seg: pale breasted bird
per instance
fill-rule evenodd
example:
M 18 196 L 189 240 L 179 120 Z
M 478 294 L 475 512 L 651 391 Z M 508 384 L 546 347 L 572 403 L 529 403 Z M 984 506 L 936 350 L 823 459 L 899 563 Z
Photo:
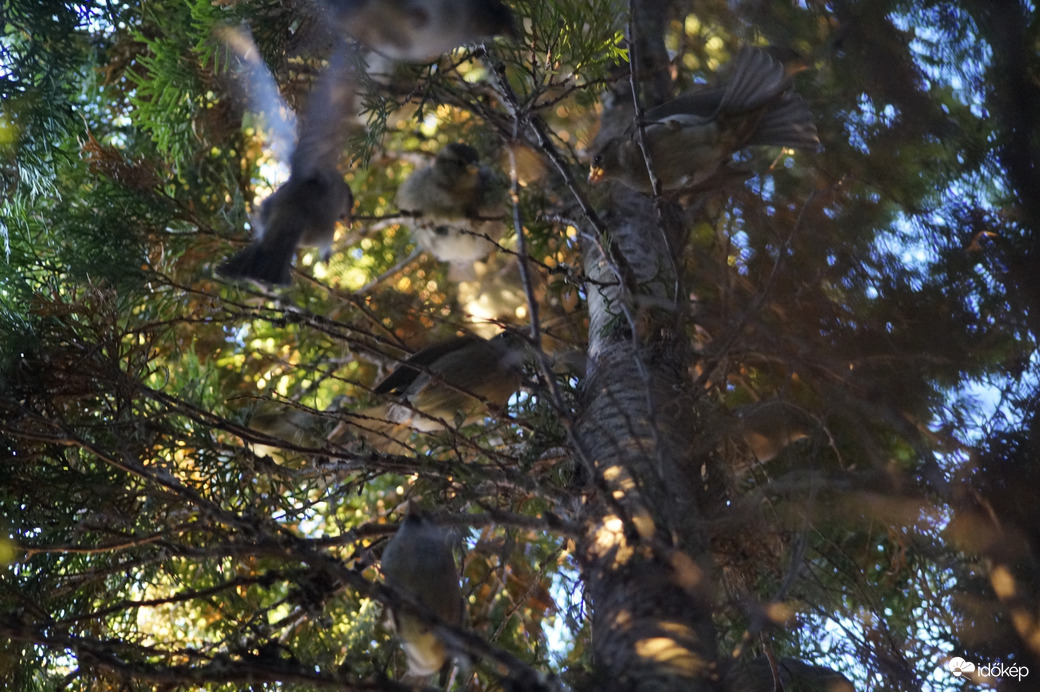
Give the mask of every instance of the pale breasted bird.
M 407 449 L 403 444 L 412 431 L 433 432 L 450 427 L 459 427 L 479 421 L 487 414 L 489 408 L 502 408 L 520 387 L 523 362 L 527 352 L 527 342 L 521 335 L 506 330 L 491 339 L 468 335 L 427 346 L 408 358 L 373 389 L 373 393 L 394 397 L 392 401 L 357 412 L 339 424 L 329 437 L 333 443 L 340 443 L 356 435 L 378 450 L 399 452 Z
M 516 32 L 512 12 L 501 0 L 327 0 L 333 15 L 344 31 L 372 50 L 387 57 L 404 62 L 427 63 L 458 47 L 498 35 L 515 36 Z
M 489 167 L 480 165 L 478 152 L 472 146 L 453 142 L 442 149 L 431 164 L 415 171 L 401 184 L 395 202 L 403 212 L 416 215 L 409 221 L 416 244 L 442 261 L 466 265 L 484 258 L 496 247 L 495 243 L 505 232 L 505 185 Z
M 744 48 L 734 60 L 729 80 L 724 86 L 688 92 L 645 112 L 644 141 L 656 175 L 665 191 L 688 189 L 706 189 L 748 176 L 730 165 L 732 155 L 745 147 L 759 145 L 815 149 L 819 142 L 813 118 L 804 100 L 791 91 L 791 80 L 782 63 L 761 48 Z M 609 178 L 643 193 L 652 193 L 652 188 L 637 130 L 634 126 L 623 134 L 611 138 L 595 149 L 589 177 L 590 184 Z
M 289 179 L 262 203 L 256 219 L 257 237 L 249 246 L 234 255 L 218 268 L 218 273 L 229 278 L 243 278 L 271 284 L 290 284 L 292 258 L 298 246 L 314 246 L 321 249 L 323 262 L 330 257 L 336 222 L 348 222 L 354 199 L 339 167 L 351 115 L 354 87 L 347 45 L 341 42 L 315 85 L 300 124 L 298 142 L 291 154 Z M 275 114 L 268 118 L 273 121 L 279 117 Z
M 381 569 L 388 587 L 409 594 L 449 625 L 462 626 L 464 608 L 457 567 L 449 543 L 449 531 L 437 525 L 424 515 L 412 512 L 402 522 L 397 532 L 384 549 L 381 561 Z M 394 629 L 407 659 L 409 676 L 428 676 L 440 670 L 449 658 L 444 644 L 428 624 L 404 609 L 393 610 Z

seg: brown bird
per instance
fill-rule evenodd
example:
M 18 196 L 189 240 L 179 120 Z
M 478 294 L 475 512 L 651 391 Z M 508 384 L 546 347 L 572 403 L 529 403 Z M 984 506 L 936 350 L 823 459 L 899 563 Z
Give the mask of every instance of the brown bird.
M 744 48 L 735 59 L 729 81 L 724 87 L 687 92 L 645 113 L 644 140 L 656 175 L 665 191 L 713 186 L 746 175 L 730 166 L 732 154 L 747 146 L 762 145 L 798 148 L 816 148 L 819 142 L 815 125 L 806 103 L 790 90 L 791 82 L 782 63 L 760 48 Z M 590 184 L 607 179 L 616 180 L 635 190 L 650 194 L 652 188 L 636 129 L 632 126 L 626 133 L 609 139 L 595 151 L 589 177 Z
M 448 532 L 435 524 L 424 515 L 412 512 L 405 518 L 397 532 L 384 549 L 381 562 L 381 569 L 388 587 L 409 594 L 449 625 L 462 626 L 464 608 L 457 567 L 448 541 Z M 444 644 L 428 624 L 403 609 L 393 611 L 393 625 L 408 662 L 408 675 L 418 677 L 428 676 L 440 670 L 449 658 Z
M 299 140 L 291 155 L 289 179 L 261 204 L 257 220 L 257 239 L 218 267 L 218 273 L 229 278 L 240 278 L 281 285 L 289 284 L 293 257 L 298 246 L 315 246 L 321 249 L 323 262 L 329 260 L 336 222 L 348 220 L 354 199 L 339 167 L 352 106 L 354 89 L 346 44 L 341 44 L 334 53 L 326 69 L 315 86 L 299 129 Z M 277 115 L 272 115 L 269 120 L 278 121 Z
M 505 233 L 504 208 L 505 188 L 489 167 L 479 165 L 478 152 L 471 145 L 453 143 L 444 147 L 437 155 L 431 165 L 418 169 L 407 178 L 398 190 L 396 201 L 400 210 L 417 215 L 410 223 L 416 243 L 441 261 L 468 265 L 487 256 L 496 247 L 495 242 Z
M 488 407 L 501 409 L 520 387 L 522 366 L 528 343 L 518 334 L 506 330 L 489 340 L 473 335 L 463 336 L 425 347 L 406 360 L 374 388 L 375 394 L 394 395 L 396 400 L 360 411 L 338 425 L 329 437 L 335 444 L 355 435 L 380 451 L 407 451 L 403 443 L 413 431 L 434 432 L 450 427 L 459 427 L 479 421 L 487 414 Z
M 797 407 L 779 400 L 769 400 L 737 408 L 735 412 L 734 431 L 750 449 L 758 462 L 765 463 L 777 457 L 784 448 L 793 443 L 809 437 L 812 431 L 811 419 Z
M 725 676 L 726 689 L 739 690 L 798 690 L 804 692 L 855 692 L 855 686 L 842 674 L 832 669 L 814 665 L 792 658 L 768 658 L 764 656 L 748 661 L 742 661 L 731 667 Z
M 512 12 L 501 0 L 331 0 L 329 4 L 336 19 L 346 32 L 374 51 L 392 59 L 409 62 L 427 63 L 460 46 L 498 35 L 516 36 Z
M 295 456 L 294 447 L 316 449 L 324 447 L 327 436 L 326 419 L 319 413 L 299 404 L 274 400 L 259 402 L 248 422 L 248 428 L 260 434 L 263 441 L 253 442 L 246 441 L 246 445 L 259 457 L 270 456 L 279 461 Z M 263 440 L 264 436 L 271 440 Z

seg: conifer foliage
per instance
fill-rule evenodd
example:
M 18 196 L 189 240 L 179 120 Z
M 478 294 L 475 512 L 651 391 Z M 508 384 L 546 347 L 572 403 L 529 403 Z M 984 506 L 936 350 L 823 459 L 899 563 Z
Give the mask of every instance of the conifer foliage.
M 701 0 L 491 0 L 469 15 L 470 0 L 386 0 L 399 30 L 378 40 L 363 0 L 191 0 L 175 3 L 4 1 L 0 78 L 0 678 L 13 690 L 333 689 L 614 690 L 957 690 L 973 673 L 948 663 L 1002 664 L 998 689 L 1029 689 L 1040 674 L 1040 527 L 1035 490 L 1040 473 L 1040 287 L 1037 10 L 1016 0 Z M 288 282 L 236 281 L 217 270 L 259 230 L 287 232 L 277 252 L 295 253 Z M 303 152 L 322 150 L 320 165 L 278 155 L 276 112 L 261 112 L 228 27 L 248 36 Z M 422 63 L 429 45 L 380 51 L 379 40 L 407 40 L 443 2 L 472 23 L 438 31 L 457 45 Z M 308 245 L 294 217 L 311 213 L 336 227 L 330 254 Z M 465 614 L 431 601 L 432 584 L 450 582 L 448 552 L 456 564 Z M 394 553 L 391 580 L 380 569 L 386 544 L 411 524 L 415 563 Z M 433 642 L 440 675 L 423 669 L 401 622 Z M 315 169 L 351 209 L 315 210 Z M 408 591 L 425 553 L 440 572 Z M 596 162 L 627 166 L 594 183 Z M 420 171 L 438 186 L 419 191 Z

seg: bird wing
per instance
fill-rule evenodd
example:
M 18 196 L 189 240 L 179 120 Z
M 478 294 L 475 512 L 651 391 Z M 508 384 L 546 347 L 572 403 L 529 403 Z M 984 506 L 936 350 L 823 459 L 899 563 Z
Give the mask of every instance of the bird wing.
M 489 341 L 480 339 L 470 345 L 447 354 L 431 365 L 429 373 L 418 379 L 408 388 L 408 397 L 415 408 L 434 416 L 450 419 L 461 414 L 467 419 L 485 410 L 480 401 L 485 400 L 494 406 L 504 406 L 520 385 L 520 367 L 523 357 L 522 347 L 518 348 L 501 336 Z
M 791 81 L 781 62 L 762 49 L 747 47 L 740 51 L 733 63 L 733 67 L 718 109 L 719 113 L 742 113 L 762 107 L 780 96 L 790 85 Z
M 248 28 L 244 26 L 217 25 L 213 30 L 214 34 L 238 60 L 238 64 L 232 70 L 235 85 L 245 99 L 249 110 L 260 117 L 266 130 L 266 140 L 274 158 L 281 165 L 288 166 L 296 145 L 297 125 L 295 112 L 286 103 L 279 90 L 273 75 L 263 60 Z
M 756 129 L 746 143 L 748 145 L 766 145 L 808 149 L 816 149 L 820 142 L 812 113 L 802 97 L 792 92 L 784 94 L 774 106 L 768 110 L 759 122 Z
M 357 80 L 352 61 L 352 47 L 345 41 L 339 41 L 330 58 L 328 66 L 316 80 L 300 123 L 299 140 L 291 159 L 291 175 L 307 177 L 322 175 L 331 170 L 338 170 L 347 134 L 350 129 L 349 122 L 354 116 L 354 98 Z
M 648 121 L 657 121 L 673 116 L 698 116 L 706 120 L 710 119 L 717 111 L 724 95 L 725 87 L 706 87 L 686 92 L 674 98 L 646 111 L 645 116 Z
M 458 350 L 469 344 L 482 340 L 479 336 L 467 335 L 426 346 L 411 356 L 374 387 L 373 392 L 377 394 L 400 393 L 406 389 L 422 374 L 426 371 L 438 360 L 448 354 Z

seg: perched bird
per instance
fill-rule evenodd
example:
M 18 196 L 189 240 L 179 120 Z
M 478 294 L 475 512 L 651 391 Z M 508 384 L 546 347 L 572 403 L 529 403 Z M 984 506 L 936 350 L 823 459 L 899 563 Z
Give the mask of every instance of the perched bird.
M 424 515 L 412 512 L 405 518 L 397 532 L 384 549 L 381 562 L 381 569 L 388 587 L 409 594 L 448 624 L 461 627 L 464 611 L 457 567 L 448 542 L 448 532 L 435 524 Z M 447 650 L 430 626 L 411 613 L 398 609 L 393 612 L 394 629 L 407 658 L 409 676 L 428 676 L 441 669 L 448 658 Z
M 430 165 L 417 170 L 404 181 L 398 191 L 396 201 L 402 211 L 417 215 L 410 223 L 417 244 L 441 261 L 466 264 L 485 258 L 495 247 L 505 230 L 503 201 L 505 189 L 490 168 L 480 165 L 477 151 L 472 146 L 453 142 L 442 149 Z
M 374 51 L 392 59 L 408 62 L 427 63 L 460 46 L 498 35 L 514 37 L 516 33 L 512 12 L 501 0 L 329 0 L 329 5 L 335 18 L 343 30 Z
M 318 412 L 299 404 L 273 400 L 260 402 L 248 421 L 248 428 L 260 434 L 260 440 L 251 442 L 247 441 L 245 445 L 259 457 L 272 456 L 276 461 L 284 462 L 296 456 L 295 448 L 319 449 L 323 447 L 327 438 L 326 419 Z
M 724 87 L 704 89 L 683 94 L 645 113 L 644 139 L 655 173 L 665 191 L 714 186 L 747 175 L 729 165 L 733 154 L 747 146 L 762 145 L 798 148 L 816 148 L 819 143 L 813 118 L 804 100 L 790 90 L 791 82 L 782 63 L 765 51 L 757 48 L 745 48 L 735 59 L 729 81 Z M 595 183 L 605 179 L 616 180 L 637 191 L 651 194 L 652 188 L 636 129 L 632 126 L 626 133 L 607 139 L 594 154 L 588 182 Z
M 336 221 L 348 221 L 354 198 L 339 168 L 348 120 L 351 116 L 354 87 L 345 44 L 341 44 L 332 55 L 328 66 L 316 84 L 299 128 L 299 140 L 290 157 L 289 179 L 262 203 L 256 220 L 257 239 L 218 267 L 218 273 L 229 278 L 243 278 L 271 284 L 289 284 L 294 251 L 299 246 L 315 246 L 321 248 L 323 262 L 329 259 Z M 243 58 L 259 61 L 255 52 Z M 267 120 L 278 121 L 278 115 L 274 113 Z
M 832 669 L 814 665 L 792 658 L 780 658 L 774 659 L 764 656 L 734 665 L 725 675 L 726 689 L 755 691 L 780 689 L 804 692 L 855 692 L 855 687 L 846 677 Z
M 463 336 L 425 347 L 406 360 L 374 388 L 375 394 L 394 395 L 394 401 L 360 411 L 338 425 L 329 438 L 334 442 L 341 442 L 354 434 L 375 448 L 386 451 L 405 451 L 403 442 L 413 431 L 432 432 L 476 422 L 485 416 L 488 407 L 501 408 L 520 387 L 522 366 L 527 346 L 523 336 L 506 330 L 489 340 L 473 335 Z
M 762 402 L 737 408 L 735 412 L 734 431 L 750 449 L 758 462 L 765 463 L 772 460 L 787 446 L 810 436 L 813 421 L 801 409 L 779 400 L 768 400 Z

